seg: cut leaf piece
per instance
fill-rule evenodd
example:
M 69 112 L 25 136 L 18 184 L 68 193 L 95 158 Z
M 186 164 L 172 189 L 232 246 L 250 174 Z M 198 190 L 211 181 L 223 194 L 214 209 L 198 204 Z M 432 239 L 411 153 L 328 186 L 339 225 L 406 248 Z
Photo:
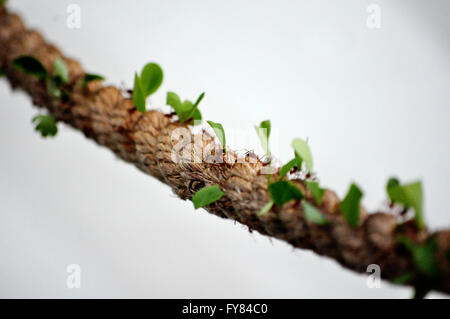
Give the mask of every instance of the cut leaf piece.
M 200 103 L 203 99 L 205 95 L 204 91 L 198 98 L 194 105 L 192 107 L 187 117 L 187 120 L 192 119 L 198 122 L 202 120 L 202 116 L 200 111 L 198 108 L 198 107 Z M 196 124 L 200 124 L 198 123 L 193 123 Z
M 294 185 L 290 182 L 286 181 L 277 181 L 269 185 L 269 191 L 272 198 L 275 204 L 280 207 L 289 201 L 299 199 L 299 200 L 303 199 L 303 195 L 299 189 Z
M 307 188 L 310 190 L 318 206 L 319 204 L 319 207 L 322 203 L 323 196 L 325 192 L 325 189 L 320 188 L 319 184 L 316 182 L 306 181 Z
M 321 225 L 325 225 L 328 223 L 326 219 L 323 215 L 321 211 L 306 201 L 303 201 L 302 204 L 304 211 L 305 218 L 311 222 L 315 224 Z
M 421 273 L 431 278 L 435 278 L 439 276 L 439 268 L 436 261 L 436 255 L 438 247 L 435 240 L 430 240 L 426 243 L 422 245 L 415 244 L 405 237 L 400 235 L 398 238 L 398 242 L 404 245 L 410 252 L 413 258 L 414 264 L 417 270 Z
M 425 226 L 423 215 L 423 200 L 422 185 L 420 181 L 404 185 L 400 185 L 399 181 L 395 178 L 391 178 L 388 182 L 387 187 L 387 192 L 389 197 L 392 202 L 397 203 L 402 205 L 406 208 L 413 208 L 415 212 L 415 221 L 419 229 L 423 229 Z
M 362 191 L 358 187 L 356 184 L 352 184 L 345 198 L 340 205 L 340 209 L 342 212 L 345 219 L 350 226 L 355 227 L 359 226 L 360 208 L 360 201 L 363 195 Z
M 41 136 L 43 137 L 54 136 L 57 134 L 58 130 L 56 122 L 53 116 L 49 115 L 36 115 L 32 120 L 33 123 L 36 124 L 35 129 L 36 131 L 40 132 Z
M 266 121 L 261 122 L 259 126 L 255 126 L 255 129 L 265 153 L 269 156 L 271 155 L 270 153 L 269 144 L 269 140 L 271 129 L 271 124 L 270 120 L 266 120 Z
M 202 100 L 205 94 L 206 93 L 202 93 L 197 100 L 195 104 L 193 104 L 189 100 L 185 100 L 183 103 L 177 94 L 173 92 L 167 92 L 167 99 L 166 103 L 171 106 L 174 110 L 178 117 L 180 122 L 183 123 L 188 121 L 190 122 L 186 124 L 199 124 L 198 122 L 202 120 L 202 115 L 198 107 L 199 104 Z
M 163 71 L 159 65 L 155 63 L 149 63 L 145 65 L 141 73 L 141 85 L 145 99 L 146 98 L 155 92 L 156 92 L 161 85 L 163 81 Z
M 292 145 L 297 156 L 299 157 L 305 162 L 308 172 L 311 173 L 313 172 L 313 161 L 311 152 L 308 144 L 303 140 L 299 138 L 297 138 L 293 140 Z
M 208 186 L 203 188 L 197 192 L 196 192 L 192 198 L 192 200 L 196 209 L 206 206 L 220 199 L 224 194 L 224 193 L 220 188 L 218 185 L 211 185 L 213 186 Z
M 271 201 L 267 203 L 261 210 L 258 214 L 258 216 L 262 216 L 266 214 L 270 211 L 273 206 L 274 202 L 272 201 Z
M 58 58 L 55 59 L 53 66 L 53 75 L 61 80 L 61 82 L 65 83 L 69 83 L 69 75 L 66 63 L 65 62 L 65 61 L 58 57 Z
M 294 167 L 298 167 L 296 168 L 301 169 L 302 160 L 300 158 L 296 157 L 284 165 L 282 167 L 280 171 L 279 178 L 280 180 L 286 176 Z
M 103 81 L 105 80 L 104 77 L 101 76 L 96 74 L 91 74 L 87 73 L 87 75 L 86 73 L 80 83 L 81 86 L 84 87 L 90 82 L 100 80 L 98 81 Z
M 134 105 L 139 112 L 145 113 L 146 111 L 146 105 L 145 98 L 142 87 L 141 83 L 141 79 L 139 77 L 137 73 L 135 73 L 135 77 L 133 93 L 133 101 Z
M 42 65 L 40 61 L 35 58 L 31 56 L 22 56 L 13 60 L 12 65 L 17 69 L 27 74 L 32 75 L 40 79 L 45 79 L 48 75 L 48 73 L 44 66 Z
M 47 88 L 47 92 L 53 97 L 59 99 L 62 97 L 62 93 L 59 87 L 60 85 L 56 82 L 60 82 L 60 80 L 56 78 L 50 77 L 46 79 Z
M 216 123 L 211 121 L 207 121 L 207 122 L 213 129 L 221 144 L 222 144 L 223 150 L 226 154 L 226 140 L 225 133 L 223 127 L 220 123 Z

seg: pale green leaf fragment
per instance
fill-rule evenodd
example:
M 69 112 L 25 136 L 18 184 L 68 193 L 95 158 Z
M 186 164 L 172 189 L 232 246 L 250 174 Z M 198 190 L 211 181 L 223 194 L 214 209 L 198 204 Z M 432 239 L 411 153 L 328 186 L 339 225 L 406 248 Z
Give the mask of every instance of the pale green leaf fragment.
M 58 57 L 58 58 L 55 59 L 53 66 L 53 75 L 58 78 L 64 83 L 69 83 L 69 73 L 65 61 Z
M 221 144 L 222 144 L 223 150 L 226 154 L 226 139 L 224 129 L 222 125 L 223 124 L 213 122 L 211 121 L 207 121 L 207 122 L 213 129 Z
M 313 161 L 311 151 L 307 142 L 299 138 L 297 138 L 293 140 L 292 145 L 297 156 L 301 158 L 306 164 L 306 167 L 309 173 L 313 173 Z
M 320 210 L 306 201 L 303 201 L 302 204 L 304 212 L 305 218 L 311 222 L 315 224 L 322 225 L 326 225 L 328 222 Z
M 319 206 L 322 204 L 322 200 L 326 189 L 320 188 L 319 183 L 316 182 L 306 181 L 307 188 L 309 189 L 313 196 L 316 202 Z
M 271 124 L 270 120 L 266 120 L 266 121 L 261 122 L 259 126 L 255 126 L 255 130 L 260 140 L 265 153 L 269 156 L 271 155 L 269 147 L 269 140 L 271 129 Z
M 133 102 L 136 109 L 142 113 L 146 113 L 146 100 L 142 89 L 141 80 L 137 73 L 135 73 L 134 87 L 133 92 Z
M 274 204 L 274 202 L 273 201 L 269 201 L 268 203 L 264 205 L 264 206 L 258 214 L 258 216 L 262 216 L 266 214 L 270 211 Z

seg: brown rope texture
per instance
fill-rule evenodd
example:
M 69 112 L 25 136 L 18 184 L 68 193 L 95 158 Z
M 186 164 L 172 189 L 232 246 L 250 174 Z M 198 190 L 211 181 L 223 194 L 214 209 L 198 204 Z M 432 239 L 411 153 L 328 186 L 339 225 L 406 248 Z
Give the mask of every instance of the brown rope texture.
M 437 244 L 436 260 L 440 271 L 439 279 L 427 283 L 427 287 L 450 294 L 450 270 L 449 263 L 450 229 L 432 233 L 427 230 L 418 230 L 413 221 L 400 223 L 394 214 L 376 212 L 371 214 L 362 213 L 359 227 L 350 227 L 339 212 L 340 200 L 332 190 L 326 190 L 322 204 L 318 207 L 329 223 L 324 226 L 316 225 L 304 218 L 302 206 L 298 201 L 291 201 L 281 208 L 274 206 L 268 214 L 257 216 L 261 209 L 270 200 L 267 175 L 261 174 L 261 168 L 268 165 L 260 161 L 239 163 L 231 161 L 223 163 L 173 163 L 171 156 L 173 146 L 177 141 L 171 139 L 173 129 L 187 127 L 172 116 L 153 110 L 144 114 L 137 111 L 133 105 L 133 101 L 118 88 L 111 86 L 103 86 L 100 81 L 91 82 L 84 88 L 76 85 L 85 73 L 79 62 L 62 55 L 59 49 L 47 42 L 39 32 L 26 28 L 19 16 L 9 12 L 6 8 L 0 6 L 0 66 L 13 88 L 23 89 L 29 94 L 36 106 L 44 107 L 57 119 L 83 132 L 85 136 L 110 149 L 122 159 L 133 164 L 141 170 L 168 185 L 182 200 L 190 199 L 200 187 L 216 184 L 226 193 L 220 200 L 206 207 L 207 211 L 218 216 L 231 219 L 248 226 L 250 230 L 285 241 L 295 247 L 314 250 L 317 254 L 330 257 L 349 269 L 359 272 L 366 272 L 367 266 L 374 263 L 380 266 L 382 278 L 390 280 L 417 270 L 411 253 L 396 241 L 399 234 L 407 237 L 411 242 L 419 244 L 433 238 Z M 33 55 L 51 72 L 55 58 L 62 58 L 67 64 L 70 76 L 70 84 L 65 87 L 69 92 L 69 100 L 64 102 L 49 95 L 44 81 L 22 73 L 12 66 L 12 61 L 22 55 Z M 313 197 L 301 179 L 294 179 L 293 183 L 301 189 L 308 201 L 315 206 Z M 425 280 L 419 276 L 406 283 L 418 287 Z M 211 138 L 204 142 L 203 147 L 209 147 L 215 141 Z

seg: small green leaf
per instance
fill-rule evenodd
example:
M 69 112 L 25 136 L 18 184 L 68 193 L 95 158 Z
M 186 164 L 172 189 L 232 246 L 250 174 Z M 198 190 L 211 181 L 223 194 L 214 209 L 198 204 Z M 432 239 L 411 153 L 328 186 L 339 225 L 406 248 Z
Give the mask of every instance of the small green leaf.
M 422 245 L 415 244 L 405 237 L 399 235 L 398 242 L 404 245 L 410 252 L 413 258 L 414 264 L 417 270 L 423 274 L 429 277 L 434 278 L 439 275 L 439 268 L 436 261 L 437 245 L 436 240 L 430 240 L 426 243 Z
M 191 101 L 187 100 L 186 100 L 181 104 L 180 109 L 180 114 L 178 115 L 181 123 L 182 122 L 183 123 L 192 118 L 192 117 L 190 114 L 193 109 L 193 105 Z
M 266 214 L 270 211 L 273 206 L 274 202 L 272 200 L 268 202 L 261 210 L 258 214 L 258 216 L 262 216 Z
M 286 176 L 294 167 L 301 168 L 301 164 L 302 162 L 300 158 L 296 157 L 284 165 L 282 167 L 280 171 L 279 178 L 280 180 Z
M 202 93 L 197 100 L 195 104 L 193 104 L 188 99 L 181 103 L 181 100 L 177 94 L 173 92 L 167 92 L 167 99 L 166 103 L 171 106 L 174 110 L 178 117 L 180 122 L 183 123 L 190 120 L 194 120 L 194 124 L 196 124 L 195 121 L 202 121 L 202 115 L 198 107 L 205 94 L 206 93 Z M 187 124 L 192 124 L 191 122 Z
M 223 150 L 226 154 L 226 140 L 225 133 L 223 127 L 220 123 L 216 123 L 211 121 L 207 121 L 208 124 L 212 127 L 218 138 L 221 144 L 222 144 Z
M 204 91 L 199 97 L 193 106 L 187 117 L 187 119 L 192 119 L 197 122 L 202 120 L 202 116 L 200 111 L 198 108 L 198 107 L 200 103 L 203 99 L 205 95 Z
M 265 152 L 270 157 L 269 140 L 271 129 L 271 124 L 270 120 L 267 120 L 260 123 L 259 127 L 255 126 L 255 129 L 258 136 L 260 138 L 261 144 Z
M 100 81 L 104 81 L 105 80 L 104 77 L 101 76 L 96 74 L 92 74 L 86 73 L 80 83 L 81 86 L 84 87 L 90 82 L 100 80 Z
M 388 182 L 387 187 L 387 192 L 389 197 L 392 202 L 397 203 L 402 205 L 406 208 L 412 207 L 415 212 L 415 219 L 417 226 L 422 230 L 425 226 L 423 215 L 423 200 L 422 185 L 420 181 L 404 185 L 400 185 L 399 181 L 395 178 L 391 178 Z
M 195 209 L 206 206 L 220 199 L 224 194 L 224 193 L 217 184 L 212 186 L 210 186 L 202 188 L 202 189 L 195 193 L 192 199 Z
M 21 56 L 13 60 L 12 65 L 17 69 L 21 71 L 26 74 L 32 75 L 40 79 L 45 79 L 48 75 L 48 73 L 44 66 L 42 65 L 40 61 L 35 58 L 31 56 Z
M 146 98 L 158 90 L 161 85 L 163 81 L 163 71 L 159 65 L 155 63 L 149 63 L 145 65 L 141 73 L 141 84 L 144 96 Z
M 313 169 L 313 161 L 311 152 L 307 142 L 299 138 L 297 138 L 293 140 L 292 145 L 297 156 L 298 156 L 306 163 L 306 167 L 308 170 L 308 172 L 312 173 Z
M 139 74 L 135 73 L 135 77 L 133 93 L 133 102 L 136 109 L 142 113 L 146 113 L 146 105 L 145 98 L 141 84 L 141 80 L 138 75 Z
M 48 77 L 46 81 L 47 85 L 47 90 L 48 92 L 52 97 L 60 99 L 62 97 L 62 93 L 59 87 L 60 87 L 60 82 L 59 78 Z
M 202 94 L 201 92 L 201 94 L 196 101 L 194 105 L 194 108 L 195 110 L 203 99 L 205 95 L 204 91 Z
M 320 210 L 316 208 L 316 207 L 305 201 L 303 201 L 302 204 L 304 210 L 305 218 L 311 222 L 315 224 L 322 225 L 326 225 L 328 222 Z
M 0 70 L 0 77 L 4 77 L 6 75 L 4 71 L 1 69 Z
M 199 109 L 196 109 L 194 112 L 192 117 L 194 121 L 194 124 L 199 125 L 197 124 L 201 124 L 202 119 L 202 115 Z
M 58 78 L 64 83 L 69 83 L 69 75 L 66 63 L 65 62 L 65 61 L 58 57 L 58 58 L 55 59 L 53 66 L 54 76 Z
M 167 99 L 166 103 L 172 107 L 182 123 L 186 120 L 187 116 L 187 113 L 191 110 L 193 106 L 189 101 L 181 102 L 181 100 L 177 94 L 173 92 L 168 92 L 167 95 Z
M 344 217 L 349 225 L 356 228 L 359 224 L 360 210 L 360 201 L 363 195 L 362 191 L 358 187 L 356 184 L 352 184 L 344 200 L 341 202 L 340 207 Z
M 0 5 L 4 5 L 2 6 L 6 5 L 7 1 L 8 0 L 0 0 Z
M 286 203 L 292 200 L 299 199 L 299 200 L 303 199 L 303 195 L 299 189 L 294 185 L 290 182 L 286 181 L 277 181 L 269 185 L 269 191 L 272 198 L 275 204 L 280 207 Z
M 57 134 L 58 130 L 56 122 L 53 116 L 49 115 L 36 115 L 32 120 L 32 122 L 36 124 L 35 129 L 36 131 L 40 132 L 42 137 L 53 136 Z
M 320 188 L 319 184 L 316 182 L 314 182 L 306 181 L 306 185 L 307 187 L 311 192 L 317 204 L 320 206 L 322 203 L 323 196 L 325 192 L 325 189 Z
M 175 111 L 175 113 L 182 103 L 179 97 L 176 93 L 172 92 L 167 92 L 167 97 L 166 104 L 171 106 Z

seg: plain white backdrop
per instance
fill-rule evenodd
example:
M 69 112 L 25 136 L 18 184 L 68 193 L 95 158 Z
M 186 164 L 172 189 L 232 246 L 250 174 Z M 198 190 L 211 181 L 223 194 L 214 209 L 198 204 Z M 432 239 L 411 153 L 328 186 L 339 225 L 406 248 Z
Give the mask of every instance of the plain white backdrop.
M 394 174 L 406 182 L 419 178 L 424 182 L 426 220 L 432 229 L 449 227 L 450 187 L 449 145 L 450 85 L 449 51 L 450 5 L 449 1 L 360 1 L 215 1 L 105 1 L 10 0 L 10 7 L 22 15 L 28 26 L 36 27 L 67 54 L 81 60 L 86 70 L 103 74 L 111 84 L 132 86 L 134 72 L 150 61 L 157 61 L 165 70 L 165 81 L 159 92 L 151 100 L 153 107 L 165 109 L 165 91 L 174 90 L 183 98 L 195 99 L 202 90 L 207 93 L 201 107 L 205 118 L 223 123 L 226 128 L 248 128 L 268 118 L 278 132 L 278 153 L 283 161 L 291 156 L 290 141 L 295 137 L 308 138 L 314 155 L 316 169 L 323 184 L 334 189 L 342 196 L 353 180 L 365 191 L 364 203 L 371 211 L 380 207 L 385 199 L 384 186 L 388 177 Z M 347 271 L 333 261 L 248 231 L 242 226 L 193 209 L 193 204 L 176 199 L 168 187 L 115 158 L 109 151 L 84 138 L 82 134 L 62 125 L 56 139 L 44 140 L 32 129 L 31 118 L 38 113 L 24 93 L 11 91 L 5 79 L 0 82 L 0 297 L 74 297 L 199 298 L 409 298 L 412 289 L 395 287 L 383 282 L 380 289 L 368 289 L 365 276 Z M 69 29 L 66 24 L 67 7 L 72 2 L 81 6 L 81 29 Z M 373 2 L 381 7 L 381 29 L 368 29 L 366 7 Z M 66 266 L 77 263 L 81 268 L 81 289 L 68 289 Z M 429 297 L 447 297 L 433 292 Z

